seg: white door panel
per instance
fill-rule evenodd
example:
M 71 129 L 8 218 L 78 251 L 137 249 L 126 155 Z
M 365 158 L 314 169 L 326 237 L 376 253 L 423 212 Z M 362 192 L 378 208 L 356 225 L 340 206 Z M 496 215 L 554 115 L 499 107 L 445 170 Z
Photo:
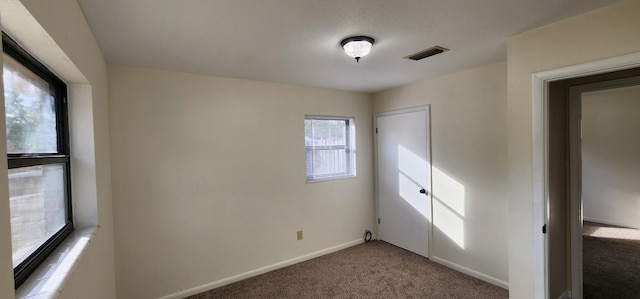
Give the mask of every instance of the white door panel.
M 431 188 L 430 159 L 428 141 L 428 128 L 429 106 L 419 108 L 388 113 L 378 115 L 376 120 L 377 132 L 378 198 L 379 215 L 380 221 L 379 228 L 380 238 L 385 241 L 424 256 L 429 257 L 428 245 L 431 216 Z M 428 193 L 419 193 L 422 188 Z

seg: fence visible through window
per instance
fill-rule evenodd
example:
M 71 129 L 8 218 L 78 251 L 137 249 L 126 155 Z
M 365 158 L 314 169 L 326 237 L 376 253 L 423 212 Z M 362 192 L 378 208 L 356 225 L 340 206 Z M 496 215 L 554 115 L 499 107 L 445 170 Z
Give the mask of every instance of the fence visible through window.
M 351 176 L 355 175 L 354 170 L 355 154 L 353 150 L 354 131 L 352 118 L 333 118 L 311 117 L 308 116 L 305 120 L 306 173 L 308 181 L 320 180 L 324 179 Z

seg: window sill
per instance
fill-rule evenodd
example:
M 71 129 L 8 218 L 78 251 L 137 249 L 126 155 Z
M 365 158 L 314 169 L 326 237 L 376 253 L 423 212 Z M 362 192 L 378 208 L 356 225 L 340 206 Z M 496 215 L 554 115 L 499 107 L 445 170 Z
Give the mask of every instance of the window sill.
M 42 299 L 57 298 L 61 293 L 68 279 L 86 250 L 98 229 L 98 225 L 75 230 L 62 243 L 16 291 L 15 299 Z
M 307 179 L 306 182 L 307 184 L 312 183 L 321 182 L 339 180 L 356 178 L 356 175 L 347 175 L 345 176 L 327 177 L 323 178 L 319 178 L 311 180 Z

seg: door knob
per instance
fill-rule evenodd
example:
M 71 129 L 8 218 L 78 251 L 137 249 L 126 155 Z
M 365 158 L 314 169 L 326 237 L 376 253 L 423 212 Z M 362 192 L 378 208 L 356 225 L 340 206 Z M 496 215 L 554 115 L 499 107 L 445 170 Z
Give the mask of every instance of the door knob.
M 423 194 L 428 195 L 428 191 L 424 190 L 426 189 L 422 189 L 418 191 Z

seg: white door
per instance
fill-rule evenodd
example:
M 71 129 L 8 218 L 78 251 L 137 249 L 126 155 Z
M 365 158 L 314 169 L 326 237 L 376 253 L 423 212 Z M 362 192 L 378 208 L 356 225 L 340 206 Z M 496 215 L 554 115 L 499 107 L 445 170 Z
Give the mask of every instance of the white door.
M 431 168 L 429 146 L 429 106 L 421 107 L 379 114 L 376 118 L 377 142 L 377 162 L 378 170 L 377 174 L 379 229 L 380 239 L 426 257 L 429 257 L 429 240 L 431 217 Z

